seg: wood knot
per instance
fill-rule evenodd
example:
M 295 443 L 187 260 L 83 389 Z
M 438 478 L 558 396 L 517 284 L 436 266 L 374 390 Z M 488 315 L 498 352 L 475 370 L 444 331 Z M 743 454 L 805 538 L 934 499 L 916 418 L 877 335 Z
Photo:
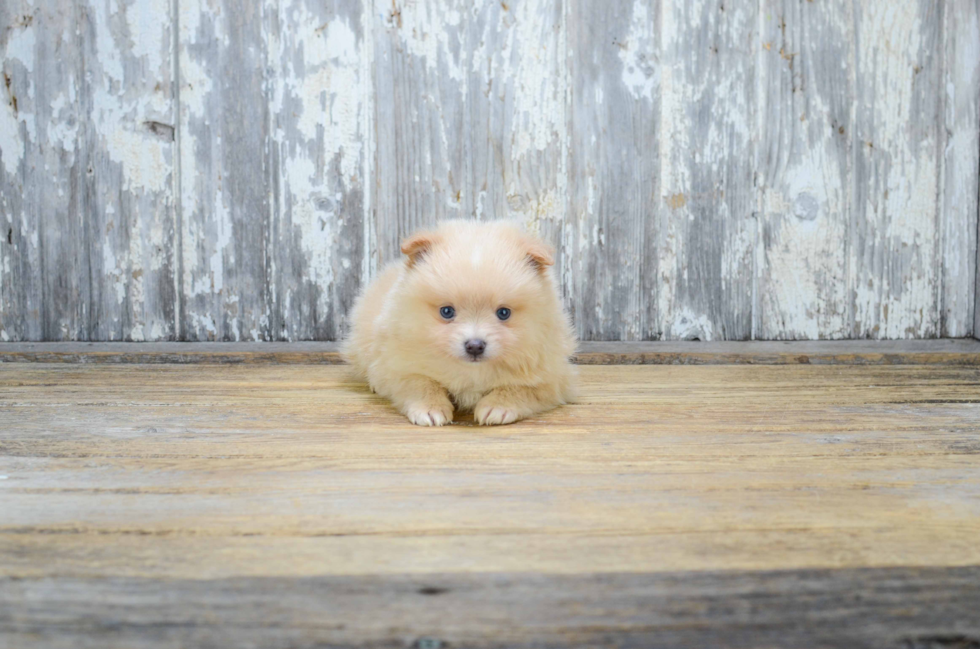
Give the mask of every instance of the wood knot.
M 900 645 L 903 649 L 980 649 L 980 639 L 974 637 L 961 634 L 937 634 L 935 635 L 926 635 L 904 639 Z
M 144 126 L 153 134 L 162 140 L 167 141 L 174 141 L 175 137 L 175 126 L 156 121 L 149 120 L 149 121 L 144 122 Z
M 419 588 L 417 592 L 422 595 L 430 596 L 434 596 L 443 594 L 450 591 L 448 588 L 439 587 L 435 586 L 424 586 Z

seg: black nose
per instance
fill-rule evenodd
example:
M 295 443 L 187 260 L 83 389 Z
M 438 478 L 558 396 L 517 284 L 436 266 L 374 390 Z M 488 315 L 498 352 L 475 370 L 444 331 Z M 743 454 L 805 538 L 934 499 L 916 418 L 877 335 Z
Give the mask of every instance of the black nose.
M 468 354 L 475 357 L 482 355 L 486 347 L 486 343 L 484 340 L 472 339 L 465 342 L 465 349 Z

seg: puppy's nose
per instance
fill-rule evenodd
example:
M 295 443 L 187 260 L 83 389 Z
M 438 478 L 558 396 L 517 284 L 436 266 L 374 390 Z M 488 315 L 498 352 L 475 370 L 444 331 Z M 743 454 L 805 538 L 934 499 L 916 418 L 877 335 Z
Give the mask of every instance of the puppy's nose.
M 468 354 L 475 357 L 482 355 L 486 347 L 486 343 L 484 340 L 476 339 L 471 339 L 465 342 L 465 349 Z

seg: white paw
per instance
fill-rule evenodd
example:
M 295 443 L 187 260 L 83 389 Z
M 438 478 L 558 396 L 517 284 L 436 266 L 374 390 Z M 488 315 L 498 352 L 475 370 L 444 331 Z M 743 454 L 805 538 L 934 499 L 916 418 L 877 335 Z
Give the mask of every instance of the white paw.
M 413 424 L 421 426 L 442 426 L 452 422 L 452 411 L 437 407 L 421 407 L 417 408 L 413 407 L 408 409 L 407 417 Z
M 481 425 L 502 425 L 512 423 L 520 419 L 519 412 L 515 409 L 498 406 L 482 405 L 478 405 L 474 412 L 474 416 L 477 423 Z

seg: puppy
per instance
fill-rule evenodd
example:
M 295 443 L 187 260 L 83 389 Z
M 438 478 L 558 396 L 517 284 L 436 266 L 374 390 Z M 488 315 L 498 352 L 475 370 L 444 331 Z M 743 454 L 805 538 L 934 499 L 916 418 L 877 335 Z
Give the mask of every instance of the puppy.
M 453 422 L 454 409 L 473 410 L 475 421 L 482 425 L 508 424 L 565 403 L 571 398 L 576 374 L 568 359 L 576 347 L 568 319 L 562 309 L 552 274 L 553 254 L 548 246 L 510 223 L 449 221 L 432 231 L 416 233 L 401 244 L 406 259 L 390 264 L 359 298 L 352 313 L 352 332 L 344 346 L 344 357 L 375 392 L 389 399 L 414 425 L 439 426 Z

